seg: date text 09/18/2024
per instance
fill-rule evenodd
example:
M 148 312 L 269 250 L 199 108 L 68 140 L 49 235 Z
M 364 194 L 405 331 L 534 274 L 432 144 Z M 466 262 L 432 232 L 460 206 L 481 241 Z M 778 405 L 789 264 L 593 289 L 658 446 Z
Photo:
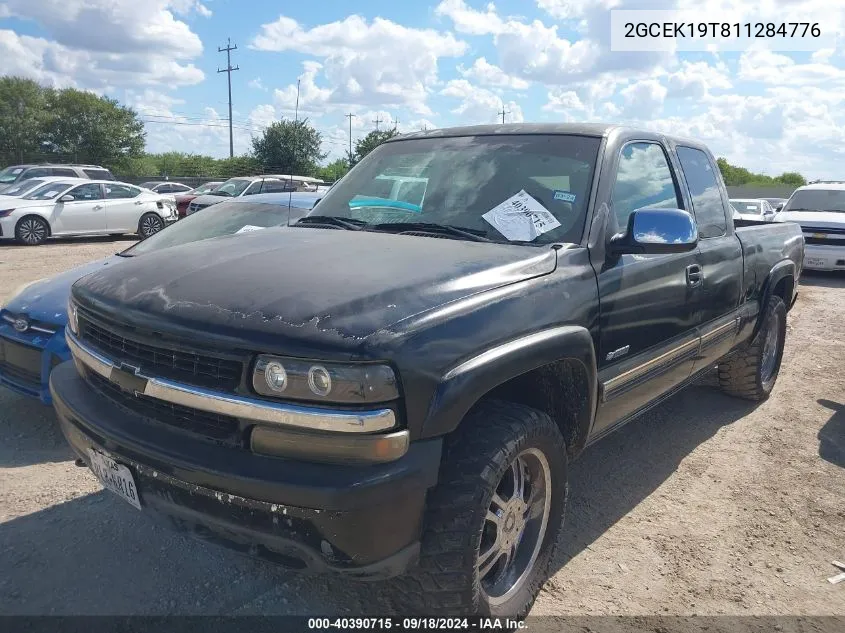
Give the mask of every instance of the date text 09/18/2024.
M 308 630 L 426 630 L 491 631 L 507 631 L 520 630 L 526 628 L 526 624 L 524 620 L 514 618 L 480 617 L 449 617 L 379 617 L 323 618 L 308 618 Z

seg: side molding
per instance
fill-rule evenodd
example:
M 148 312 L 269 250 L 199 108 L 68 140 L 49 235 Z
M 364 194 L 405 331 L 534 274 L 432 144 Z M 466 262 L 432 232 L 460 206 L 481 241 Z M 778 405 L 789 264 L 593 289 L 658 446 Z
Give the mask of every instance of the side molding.
M 511 379 L 543 366 L 562 360 L 578 361 L 586 371 L 589 399 L 586 410 L 590 413 L 578 423 L 587 428 L 579 429 L 579 437 L 585 440 L 593 422 L 596 408 L 597 386 L 597 366 L 592 338 L 586 327 L 567 325 L 542 330 L 501 344 L 463 361 L 443 374 L 431 403 L 423 428 L 422 437 L 438 436 L 453 431 L 476 402 L 492 390 Z

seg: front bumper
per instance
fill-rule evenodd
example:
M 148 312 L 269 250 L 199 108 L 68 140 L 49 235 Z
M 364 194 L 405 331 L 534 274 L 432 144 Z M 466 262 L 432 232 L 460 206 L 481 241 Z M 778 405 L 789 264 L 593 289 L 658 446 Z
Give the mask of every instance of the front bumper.
M 845 271 L 845 246 L 809 244 L 805 244 L 803 264 L 803 269 L 828 271 L 839 270 Z
M 0 384 L 20 394 L 38 399 L 47 406 L 52 402 L 49 386 L 49 376 L 54 367 L 70 359 L 70 352 L 65 340 L 63 327 L 51 335 L 33 332 L 19 333 L 9 324 L 0 319 L 0 345 L 22 345 L 32 352 L 33 361 L 27 362 L 22 366 L 7 364 L 0 360 Z
M 259 455 L 243 450 L 185 439 L 185 435 L 130 412 L 95 392 L 77 373 L 73 363 L 64 363 L 52 372 L 50 385 L 61 430 L 77 454 L 88 463 L 88 448 L 102 450 L 132 470 L 143 506 L 173 519 L 176 524 L 197 536 L 302 571 L 339 573 L 362 579 L 376 579 L 396 576 L 415 563 L 427 489 L 436 483 L 441 451 L 441 439 L 413 443 L 403 458 L 389 463 L 363 466 L 321 464 Z

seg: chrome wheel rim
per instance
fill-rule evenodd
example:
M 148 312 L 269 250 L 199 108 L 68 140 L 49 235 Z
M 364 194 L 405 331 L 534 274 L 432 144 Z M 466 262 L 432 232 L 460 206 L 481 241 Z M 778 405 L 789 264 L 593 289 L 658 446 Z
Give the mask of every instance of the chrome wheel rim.
M 766 385 L 773 379 L 777 369 L 777 359 L 779 346 L 780 330 L 779 324 L 777 318 L 773 316 L 769 322 L 763 346 L 761 370 L 761 381 Z
M 476 570 L 481 588 L 491 605 L 501 604 L 509 599 L 525 585 L 539 553 L 545 536 L 551 505 L 551 477 L 548 462 L 544 454 L 537 449 L 531 448 L 521 452 L 513 461 L 502 477 L 494 493 L 485 517 L 476 565 Z
M 42 222 L 31 218 L 23 221 L 20 226 L 19 233 L 21 241 L 27 244 L 36 244 L 44 240 L 46 236 L 46 229 Z
M 141 232 L 144 237 L 148 237 L 152 235 L 161 230 L 161 220 L 152 216 L 150 216 L 143 219 L 141 225 Z

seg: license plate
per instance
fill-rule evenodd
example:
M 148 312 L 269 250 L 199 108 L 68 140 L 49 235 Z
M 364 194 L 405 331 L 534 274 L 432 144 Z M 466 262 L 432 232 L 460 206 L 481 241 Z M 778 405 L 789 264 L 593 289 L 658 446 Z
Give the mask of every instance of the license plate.
M 104 487 L 112 491 L 139 510 L 141 506 L 133 476 L 127 467 L 118 463 L 110 457 L 94 449 L 88 449 L 92 470 Z
M 826 260 L 822 259 L 810 258 L 805 259 L 805 266 L 812 267 L 822 267 L 826 266 Z

